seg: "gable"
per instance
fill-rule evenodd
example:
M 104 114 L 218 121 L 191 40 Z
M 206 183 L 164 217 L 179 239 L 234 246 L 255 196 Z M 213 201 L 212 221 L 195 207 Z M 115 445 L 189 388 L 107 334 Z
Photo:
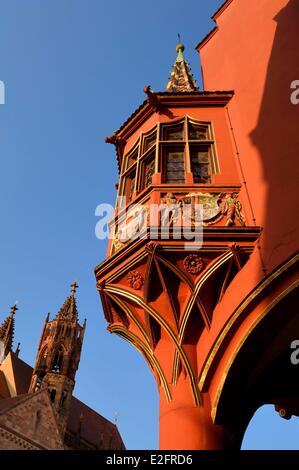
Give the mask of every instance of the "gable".
M 46 389 L 33 394 L 28 394 L 2 401 L 0 413 L 0 426 L 2 425 L 7 429 L 29 440 L 46 449 L 56 449 L 61 450 L 64 448 L 54 410 L 51 403 Z

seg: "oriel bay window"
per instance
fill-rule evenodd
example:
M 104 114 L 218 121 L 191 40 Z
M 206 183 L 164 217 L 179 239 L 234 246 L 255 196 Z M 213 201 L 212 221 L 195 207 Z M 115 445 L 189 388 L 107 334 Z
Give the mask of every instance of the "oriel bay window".
M 129 203 L 132 199 L 134 194 L 138 194 L 152 185 L 153 176 L 156 172 L 161 173 L 161 182 L 168 184 L 186 184 L 186 173 L 188 173 L 188 180 L 190 184 L 190 172 L 193 176 L 193 183 L 198 184 L 213 184 L 213 174 L 220 172 L 216 152 L 211 122 L 197 121 L 186 115 L 183 119 L 165 123 L 159 123 L 148 132 L 141 135 L 128 154 L 124 158 L 121 177 L 120 195 L 126 196 Z

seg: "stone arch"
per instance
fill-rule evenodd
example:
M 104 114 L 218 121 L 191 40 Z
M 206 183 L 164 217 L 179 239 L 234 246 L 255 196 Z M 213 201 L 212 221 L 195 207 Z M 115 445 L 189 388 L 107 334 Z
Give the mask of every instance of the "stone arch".
M 299 317 L 298 306 L 299 283 L 296 279 L 296 273 L 291 271 L 285 273 L 280 280 L 275 276 L 259 299 L 254 301 L 244 317 L 234 327 L 226 339 L 226 350 L 215 371 L 216 382 L 210 384 L 210 392 L 212 404 L 212 416 L 214 423 L 223 425 L 230 433 L 234 447 L 240 447 L 247 426 L 257 409 L 266 404 L 272 404 L 282 417 L 287 419 L 293 415 L 299 416 L 299 365 L 292 364 L 291 359 L 292 350 L 290 345 L 295 339 L 299 339 Z

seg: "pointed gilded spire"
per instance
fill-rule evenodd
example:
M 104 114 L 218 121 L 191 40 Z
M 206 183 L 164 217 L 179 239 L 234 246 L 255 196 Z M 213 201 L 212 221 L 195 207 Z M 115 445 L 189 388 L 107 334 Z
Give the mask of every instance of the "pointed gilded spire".
M 176 47 L 177 57 L 172 69 L 171 74 L 165 91 L 172 92 L 186 92 L 199 91 L 198 87 L 195 80 L 192 75 L 190 67 L 183 55 L 184 47 L 180 40 L 180 35 L 178 35 L 179 41 Z
M 17 306 L 17 302 L 11 307 L 9 316 L 6 318 L 0 327 L 0 340 L 3 342 L 4 346 L 4 357 L 6 357 L 8 353 L 12 351 L 15 323 L 14 316 L 16 311 L 18 310 Z
M 73 321 L 77 321 L 78 319 L 78 313 L 76 304 L 76 300 L 75 296 L 76 290 L 79 286 L 75 280 L 71 285 L 71 291 L 70 295 L 65 301 L 63 305 L 59 311 L 56 317 L 56 319 L 66 320 Z

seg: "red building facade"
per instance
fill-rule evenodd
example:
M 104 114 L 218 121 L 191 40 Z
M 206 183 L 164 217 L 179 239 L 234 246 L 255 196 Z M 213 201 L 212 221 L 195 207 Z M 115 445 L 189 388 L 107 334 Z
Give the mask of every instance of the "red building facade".
M 111 228 L 113 235 L 108 247 L 107 259 L 95 269 L 97 284 L 110 330 L 129 341 L 143 354 L 157 381 L 160 397 L 160 447 L 164 449 L 211 449 L 238 448 L 249 421 L 258 407 L 272 402 L 283 417 L 298 413 L 298 382 L 296 370 L 290 360 L 290 346 L 299 328 L 295 307 L 298 286 L 295 224 L 293 216 L 296 202 L 295 187 L 295 150 L 298 139 L 295 116 L 299 111 L 290 101 L 290 82 L 286 91 L 287 98 L 276 98 L 287 119 L 282 122 L 280 112 L 269 106 L 282 78 L 278 71 L 272 71 L 274 85 L 266 73 L 272 70 L 269 59 L 275 33 L 273 18 L 281 18 L 282 32 L 287 21 L 295 25 L 293 18 L 298 9 L 294 2 L 285 0 L 244 2 L 234 0 L 226 2 L 214 17 L 218 27 L 198 46 L 203 64 L 204 91 L 199 91 L 184 57 L 182 44 L 177 45 L 177 57 L 165 92 L 154 93 L 146 86 L 147 99 L 107 141 L 116 145 L 120 174 L 118 194 L 125 202 L 118 200 Z M 160 204 L 169 209 L 167 231 L 162 223 L 163 215 L 152 217 L 151 208 Z M 274 70 L 287 41 L 275 46 Z M 185 240 L 196 230 L 203 230 L 203 239 Z M 282 170 L 288 176 L 288 189 L 282 195 Z M 201 218 L 197 216 L 195 202 L 202 205 Z M 295 71 L 290 61 L 287 72 Z

